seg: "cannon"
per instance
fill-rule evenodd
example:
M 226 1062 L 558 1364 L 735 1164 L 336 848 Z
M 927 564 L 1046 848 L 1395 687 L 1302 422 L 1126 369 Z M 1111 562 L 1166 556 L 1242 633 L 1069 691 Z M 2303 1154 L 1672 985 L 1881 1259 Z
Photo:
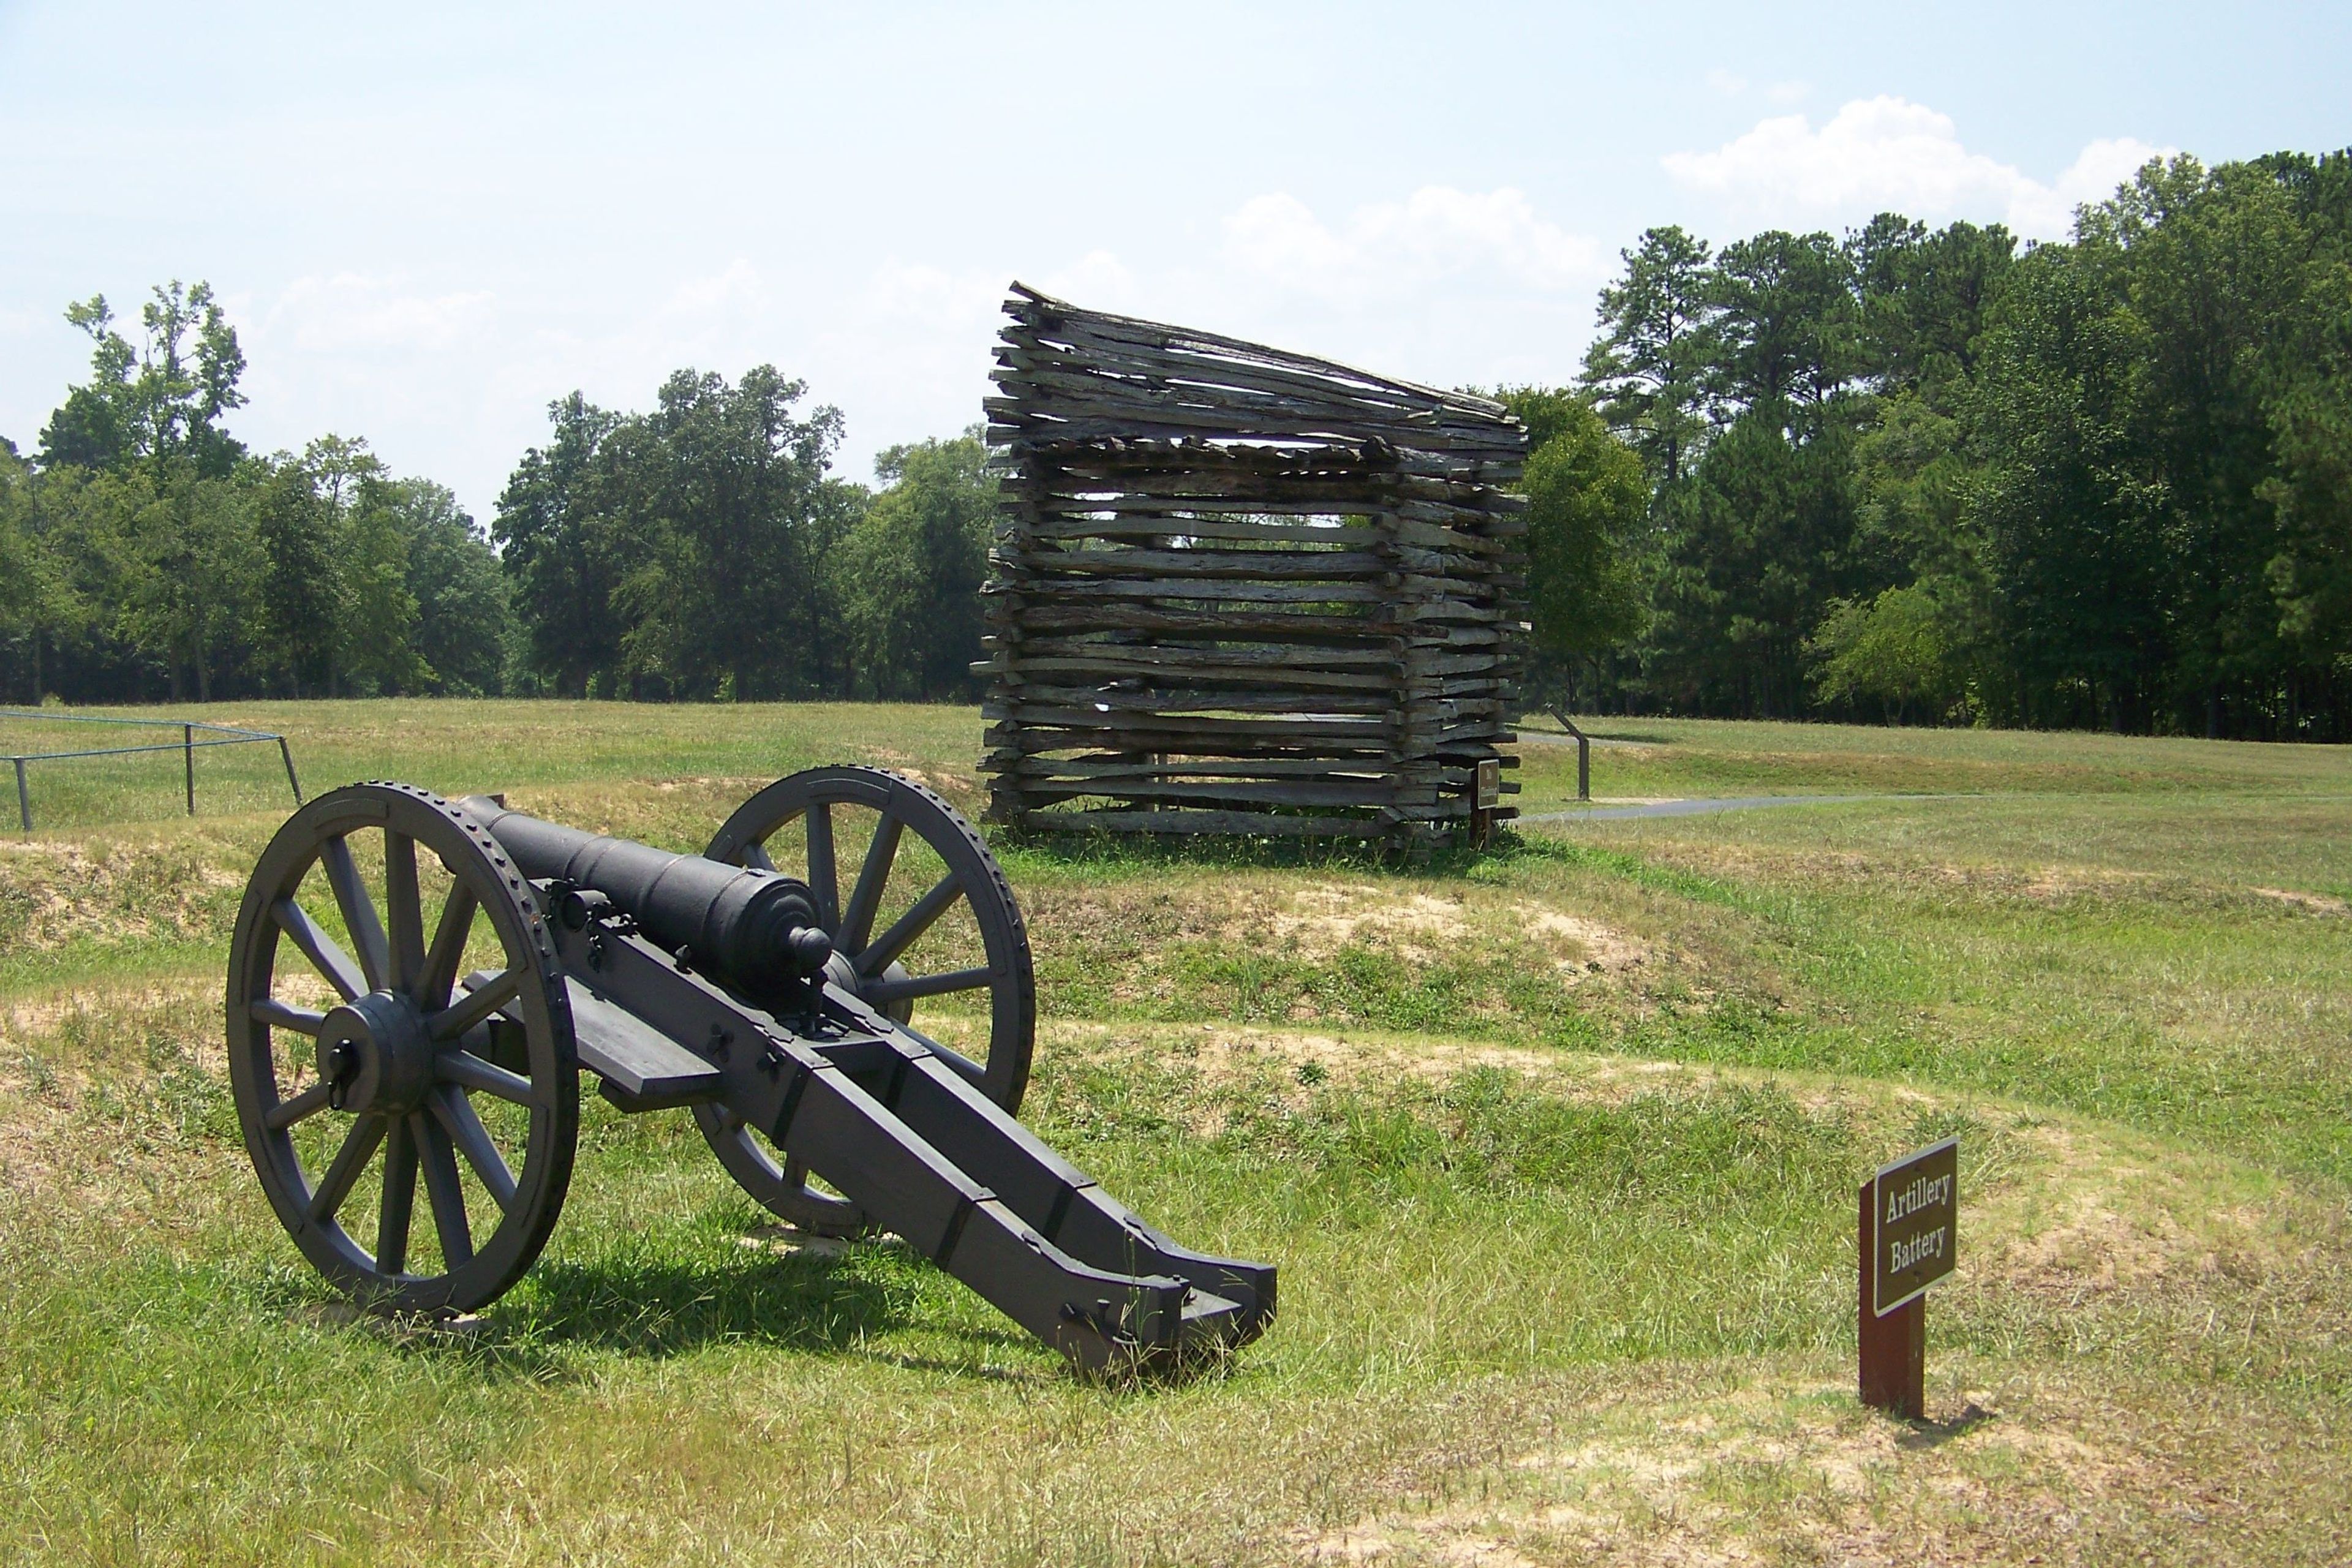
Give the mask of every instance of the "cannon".
M 1092 1374 L 1193 1367 L 1260 1334 L 1276 1309 L 1274 1268 L 1189 1251 L 1146 1225 L 1015 1119 L 1034 1050 L 1035 989 L 1028 937 L 1006 878 L 968 821 L 923 784 L 881 769 L 843 765 L 803 772 L 763 788 L 729 817 L 700 856 L 677 854 L 530 817 L 487 795 L 452 801 L 405 784 L 367 782 L 332 791 L 294 812 L 260 856 L 236 920 L 226 998 L 229 1074 L 244 1139 L 269 1202 L 304 1258 L 353 1301 L 383 1313 L 467 1313 L 496 1300 L 529 1270 L 555 1226 L 573 1166 L 583 1070 L 622 1112 L 687 1108 L 720 1163 L 751 1198 L 789 1225 L 822 1237 L 891 1232 Z M 961 1049 L 914 1027 L 915 1004 L 931 998 L 963 1032 Z

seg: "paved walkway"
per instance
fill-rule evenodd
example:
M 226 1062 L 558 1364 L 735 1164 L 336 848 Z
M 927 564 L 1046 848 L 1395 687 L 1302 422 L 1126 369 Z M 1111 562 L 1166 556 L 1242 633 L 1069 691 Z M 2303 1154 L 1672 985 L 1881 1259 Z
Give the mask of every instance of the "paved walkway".
M 1942 795 L 1780 795 L 1751 797 L 1706 797 L 1526 815 L 1515 819 L 1519 824 L 1678 816 L 1748 809 L 1901 800 L 1920 800 L 1949 798 Z

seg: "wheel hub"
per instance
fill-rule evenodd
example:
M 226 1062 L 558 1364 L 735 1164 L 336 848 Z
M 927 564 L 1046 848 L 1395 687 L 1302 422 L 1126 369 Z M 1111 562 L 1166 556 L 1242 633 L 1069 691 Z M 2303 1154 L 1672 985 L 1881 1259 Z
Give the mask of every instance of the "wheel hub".
M 318 1037 L 318 1068 L 322 1079 L 333 1086 L 330 1103 L 355 1114 L 403 1114 L 421 1107 L 433 1083 L 433 1047 L 423 1013 L 408 996 L 380 990 L 358 997 L 327 1013 Z
M 823 973 L 824 980 L 863 999 L 868 981 L 858 974 L 854 960 L 835 951 L 827 957 Z M 898 1024 L 908 1025 L 912 1021 L 913 1006 L 912 999 L 901 998 L 879 1005 L 876 1010 Z M 877 979 L 903 980 L 908 977 L 904 964 L 894 962 Z

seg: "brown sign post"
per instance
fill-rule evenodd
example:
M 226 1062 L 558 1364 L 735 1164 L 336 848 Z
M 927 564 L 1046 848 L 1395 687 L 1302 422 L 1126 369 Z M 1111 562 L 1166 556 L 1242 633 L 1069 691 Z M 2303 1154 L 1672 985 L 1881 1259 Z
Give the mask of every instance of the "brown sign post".
M 1924 1417 L 1926 1290 L 1952 1272 L 1956 1259 L 1958 1139 L 1952 1137 L 1883 1167 L 1860 1188 L 1859 1271 L 1859 1393 L 1863 1404 L 1913 1420 Z

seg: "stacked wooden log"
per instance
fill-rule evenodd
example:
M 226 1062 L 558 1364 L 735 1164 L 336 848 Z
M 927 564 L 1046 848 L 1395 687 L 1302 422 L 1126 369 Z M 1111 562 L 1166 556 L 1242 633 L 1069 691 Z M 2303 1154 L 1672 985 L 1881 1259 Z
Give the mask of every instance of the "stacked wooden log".
M 1081 310 L 1014 284 L 986 409 L 1006 500 L 986 594 L 986 703 L 990 819 L 1026 828 L 1360 837 L 1423 847 L 1483 837 L 1517 787 L 1503 779 L 1523 627 L 1524 503 L 1504 489 L 1520 476 L 1524 433 L 1501 405 L 1205 332 Z

